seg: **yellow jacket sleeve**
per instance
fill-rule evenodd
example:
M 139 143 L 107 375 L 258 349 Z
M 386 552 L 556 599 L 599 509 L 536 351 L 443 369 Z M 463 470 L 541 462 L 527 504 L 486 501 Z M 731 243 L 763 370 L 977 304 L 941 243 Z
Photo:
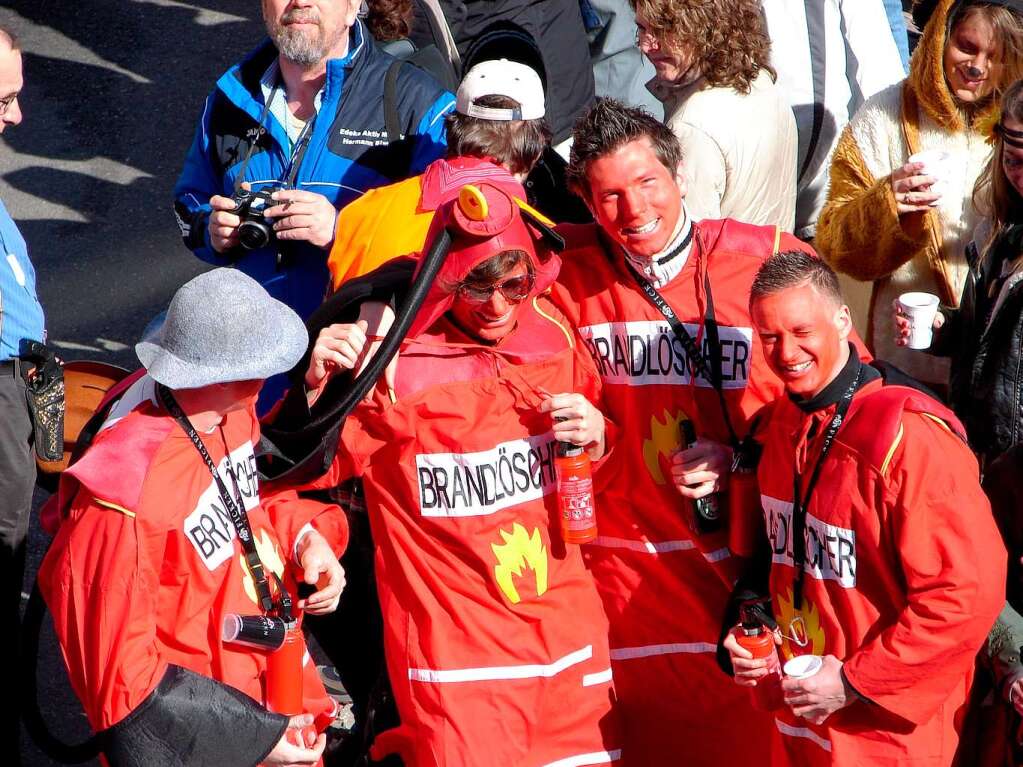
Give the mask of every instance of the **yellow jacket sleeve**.
M 889 175 L 876 180 L 869 171 L 854 137 L 848 127 L 843 132 L 832 159 L 829 198 L 818 223 L 815 245 L 821 256 L 840 272 L 862 281 L 873 281 L 887 276 L 925 250 L 929 244 L 927 229 L 922 224 L 915 236 L 906 231 L 903 220 L 899 217 Z

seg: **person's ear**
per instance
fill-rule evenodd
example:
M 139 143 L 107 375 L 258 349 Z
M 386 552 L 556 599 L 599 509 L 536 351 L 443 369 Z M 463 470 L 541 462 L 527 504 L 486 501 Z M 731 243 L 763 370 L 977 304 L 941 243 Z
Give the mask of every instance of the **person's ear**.
M 355 24 L 356 19 L 358 16 L 363 4 L 362 0 L 349 0 L 349 8 L 345 18 L 346 25 L 350 28 Z
M 687 186 L 686 175 L 683 167 L 683 163 L 680 162 L 675 171 L 675 182 L 679 190 L 681 198 L 685 198 L 687 191 Z
M 847 305 L 843 304 L 837 309 L 834 319 L 835 325 L 838 330 L 840 338 L 844 341 L 848 339 L 852 332 L 853 326 L 850 309 Z

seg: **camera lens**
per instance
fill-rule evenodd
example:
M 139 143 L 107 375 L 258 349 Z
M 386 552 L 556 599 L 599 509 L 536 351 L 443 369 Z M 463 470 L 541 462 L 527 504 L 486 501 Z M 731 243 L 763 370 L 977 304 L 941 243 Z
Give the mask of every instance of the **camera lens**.
M 264 248 L 269 244 L 271 235 L 271 230 L 269 225 L 263 221 L 257 220 L 245 220 L 239 225 L 238 230 L 239 241 L 243 247 L 250 250 Z
M 720 517 L 720 511 L 716 499 L 708 497 L 699 499 L 695 503 L 696 511 L 700 517 L 709 522 L 716 522 Z

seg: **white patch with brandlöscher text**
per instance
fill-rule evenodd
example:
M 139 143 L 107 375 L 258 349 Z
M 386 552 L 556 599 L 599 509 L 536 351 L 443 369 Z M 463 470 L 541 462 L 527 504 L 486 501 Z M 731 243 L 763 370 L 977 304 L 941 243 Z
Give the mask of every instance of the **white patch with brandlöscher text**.
M 433 453 L 416 455 L 416 464 L 421 514 L 426 517 L 454 517 L 485 516 L 507 508 L 543 497 L 554 488 L 556 444 L 551 433 L 501 443 L 486 451 L 470 453 Z
M 819 580 L 833 580 L 846 589 L 856 588 L 856 531 L 825 523 L 807 512 L 804 533 L 806 557 L 804 567 L 806 573 Z M 794 566 L 792 543 L 793 537 L 792 530 L 793 504 L 762 494 L 761 499 L 769 538 L 772 549 L 772 562 Z
M 604 382 L 634 386 L 661 385 L 684 385 L 693 383 L 697 386 L 711 388 L 713 383 L 701 374 L 693 381 L 685 348 L 666 321 L 631 321 L 598 324 L 580 327 L 579 332 L 586 342 Z M 744 389 L 747 384 L 751 362 L 753 333 L 751 328 L 724 326 L 718 326 L 723 389 Z M 700 350 L 707 363 L 711 363 L 710 345 L 704 330 Z M 699 326 L 691 323 L 682 323 L 694 341 L 700 332 Z
M 184 520 L 183 531 L 208 570 L 212 571 L 229 559 L 235 552 L 234 541 L 238 535 L 229 513 L 222 500 L 215 481 L 210 476 L 208 486 L 199 498 L 194 509 Z M 232 497 L 236 500 L 233 482 L 227 470 L 229 459 L 245 508 L 248 512 L 259 504 L 259 496 L 255 457 L 252 442 L 246 442 L 221 460 L 216 469 Z

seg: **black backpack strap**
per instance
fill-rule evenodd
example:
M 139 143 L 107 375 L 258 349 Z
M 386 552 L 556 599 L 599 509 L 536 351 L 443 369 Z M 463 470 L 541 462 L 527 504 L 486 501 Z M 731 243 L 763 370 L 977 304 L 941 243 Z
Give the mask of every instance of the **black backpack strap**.
M 898 385 L 916 390 L 930 397 L 939 402 L 944 402 L 942 397 L 926 385 L 891 363 L 878 359 L 870 361 L 869 365 L 878 371 L 881 375 L 884 385 Z
M 384 118 L 389 143 L 393 144 L 402 140 L 400 118 L 397 105 L 397 77 L 404 62 L 399 59 L 391 63 L 385 76 L 384 89 Z

